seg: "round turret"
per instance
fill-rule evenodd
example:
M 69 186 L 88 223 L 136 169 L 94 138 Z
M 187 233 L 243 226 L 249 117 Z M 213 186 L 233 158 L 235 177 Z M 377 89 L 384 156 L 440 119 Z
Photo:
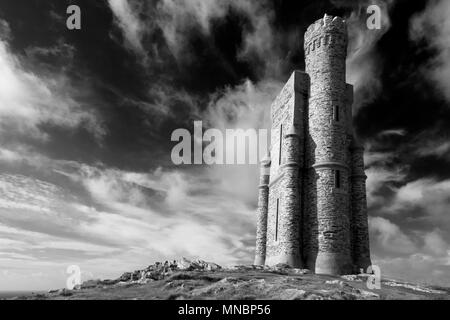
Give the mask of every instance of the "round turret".
M 345 21 L 341 18 L 325 15 L 322 19 L 318 20 L 310 26 L 305 34 L 305 45 L 306 71 L 311 78 L 311 82 L 308 114 L 309 118 L 310 138 L 307 142 L 308 166 L 313 168 L 309 173 L 308 177 L 311 187 L 309 192 L 310 202 L 315 204 L 310 210 L 311 225 L 317 222 L 317 227 L 311 227 L 311 238 L 316 239 L 310 244 L 308 264 L 318 273 L 341 274 L 350 272 L 352 268 L 350 251 L 349 182 L 350 169 L 347 163 L 349 146 L 348 133 L 351 120 L 349 116 L 349 99 L 345 77 L 346 68 L 347 32 Z

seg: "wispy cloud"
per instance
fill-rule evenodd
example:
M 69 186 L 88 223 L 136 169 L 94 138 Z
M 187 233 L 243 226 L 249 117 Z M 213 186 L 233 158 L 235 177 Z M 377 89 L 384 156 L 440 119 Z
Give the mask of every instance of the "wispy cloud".
M 450 161 L 450 143 L 449 141 L 450 135 L 447 131 L 447 129 L 444 124 L 438 124 L 430 130 L 426 130 L 417 135 L 414 139 L 412 143 L 414 150 L 414 155 L 421 157 L 429 157 L 429 156 Z
M 75 183 L 86 192 L 77 195 L 65 187 L 34 178 L 12 174 L 0 174 L 0 191 L 2 195 L 0 203 L 0 237 L 5 244 L 14 242 L 14 246 L 2 249 L 3 254 L 0 258 L 0 265 L 10 265 L 27 262 L 28 268 L 34 266 L 34 270 L 55 269 L 64 270 L 64 264 L 81 264 L 86 271 L 103 277 L 111 275 L 111 268 L 103 272 L 95 265 L 100 259 L 114 265 L 121 256 L 136 255 L 127 263 L 123 263 L 115 272 L 136 268 L 158 259 L 174 259 L 182 256 L 206 258 L 225 264 L 237 263 L 249 258 L 252 251 L 253 221 L 253 206 L 239 199 L 229 204 L 230 195 L 217 176 L 216 180 L 204 170 L 200 172 L 157 170 L 147 173 L 129 172 L 55 160 L 50 160 L 47 166 L 55 168 L 53 175 L 61 176 Z M 12 285 L 4 275 L 2 286 Z M 61 286 L 64 275 L 58 274 L 57 278 Z M 40 264 L 44 261 L 50 263 L 46 268 Z M 210 189 L 215 183 L 219 187 Z
M 407 133 L 408 132 L 404 129 L 388 129 L 390 130 L 385 130 L 379 133 L 378 136 L 382 137 L 391 136 L 405 136 Z
M 347 82 L 354 85 L 354 102 L 353 106 L 356 111 L 360 108 L 369 103 L 377 96 L 382 88 L 382 84 L 380 78 L 383 67 L 383 62 L 381 56 L 377 51 L 376 46 L 381 37 L 390 29 L 391 25 L 389 10 L 394 2 L 393 0 L 385 0 L 367 1 L 363 1 L 351 2 L 354 9 L 350 15 L 346 20 L 348 25 L 349 43 L 347 61 Z M 369 5 L 377 5 L 381 10 L 381 29 L 369 29 L 366 24 L 368 17 L 366 10 Z M 349 6 L 350 1 L 335 1 Z
M 386 208 L 390 213 L 404 213 L 415 209 L 420 208 L 423 213 L 423 215 L 417 218 L 424 221 L 433 222 L 434 225 L 442 224 L 442 228 L 448 226 L 450 222 L 450 218 L 448 215 L 448 209 L 450 205 L 450 180 L 437 181 L 437 180 L 429 178 L 424 178 L 407 183 L 396 190 L 396 195 L 392 204 Z
M 415 15 L 410 22 L 410 36 L 413 41 L 425 41 L 430 49 L 435 50 L 436 54 L 429 60 L 427 64 L 421 67 L 422 73 L 433 82 L 434 82 L 439 90 L 447 100 L 450 100 L 450 87 L 448 84 L 450 81 L 450 22 L 448 18 L 450 14 L 450 5 L 449 1 L 443 0 L 432 0 L 428 2 L 425 10 L 419 14 Z
M 145 58 L 147 55 L 142 43 L 144 37 L 148 28 L 140 19 L 137 14 L 135 8 L 139 4 L 135 1 L 121 0 L 108 0 L 109 5 L 111 9 L 114 14 L 116 22 L 120 28 L 123 32 L 124 37 L 126 46 L 127 46 L 135 52 Z
M 409 237 L 403 233 L 399 227 L 388 220 L 384 218 L 378 217 L 373 217 L 369 219 L 369 226 L 371 233 L 371 239 L 374 247 L 379 244 L 385 252 L 396 255 L 403 254 L 401 255 L 414 253 L 418 250 Z
M 41 75 L 27 69 L 22 62 L 20 56 L 14 55 L 11 51 L 6 37 L 1 37 L 0 42 L 0 129 L 3 133 L 8 132 L 8 134 L 16 133 L 45 140 L 49 138 L 39 125 L 48 124 L 71 129 L 78 127 L 84 127 L 98 137 L 102 136 L 104 132 L 94 113 L 88 111 L 71 95 L 73 91 L 69 78 L 63 73 L 53 73 L 49 75 Z M 2 24 L 7 25 L 3 20 Z
M 192 63 L 195 58 L 190 51 L 190 37 L 199 35 L 210 36 L 215 22 L 226 17 L 232 11 L 244 17 L 248 22 L 242 27 L 242 42 L 237 57 L 242 60 L 252 64 L 254 69 L 263 77 L 280 77 L 282 69 L 281 65 L 284 59 L 280 48 L 282 42 L 290 42 L 293 46 L 297 40 L 295 31 L 290 34 L 277 32 L 273 25 L 275 13 L 269 1 L 254 1 L 250 0 L 238 1 L 231 0 L 217 1 L 185 0 L 161 0 L 154 6 L 149 7 L 142 1 L 118 0 L 109 0 L 109 4 L 125 37 L 127 45 L 142 55 L 151 51 L 157 55 L 157 50 L 143 44 L 143 38 L 156 30 L 161 31 L 169 51 L 179 64 Z
M 369 223 L 372 258 L 372 262 L 380 266 L 383 276 L 411 281 L 450 285 L 449 281 L 442 283 L 442 276 L 450 271 L 448 262 L 450 258 L 450 240 L 448 236 L 450 221 L 447 214 L 450 203 L 450 193 L 449 180 L 437 180 L 433 178 L 422 178 L 410 179 L 410 167 L 399 159 L 403 149 L 390 151 L 376 151 L 382 144 L 373 142 L 367 145 L 365 157 L 367 180 L 367 192 L 369 212 Z M 386 132 L 382 132 L 375 139 L 386 138 Z M 397 132 L 389 132 L 388 135 L 394 134 L 396 136 Z

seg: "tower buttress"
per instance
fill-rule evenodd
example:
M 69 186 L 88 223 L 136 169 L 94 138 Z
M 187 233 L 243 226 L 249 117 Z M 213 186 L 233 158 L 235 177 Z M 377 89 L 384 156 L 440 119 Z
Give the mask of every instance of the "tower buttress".
M 364 149 L 362 145 L 354 139 L 351 148 L 352 173 L 351 180 L 351 202 L 352 224 L 352 253 L 353 263 L 356 269 L 355 271 L 366 270 L 371 265 L 369 241 L 368 219 L 367 212 L 366 187 L 366 179 L 367 177 L 364 172 L 364 161 L 363 157 Z
M 300 168 L 300 146 L 301 135 L 296 124 L 292 124 L 284 136 L 285 155 L 281 165 L 283 173 L 283 188 L 281 200 L 283 210 L 282 213 L 283 228 L 280 232 L 280 238 L 282 249 L 278 263 L 285 263 L 293 267 L 299 268 L 302 266 L 301 249 L 301 235 L 300 231 L 301 221 L 301 198 L 299 181 L 301 181 Z
M 254 265 L 265 265 L 266 251 L 267 225 L 268 203 L 269 190 L 270 168 L 271 162 L 269 153 L 261 162 L 260 173 L 260 180 L 258 198 L 257 221 L 257 231 L 255 256 Z

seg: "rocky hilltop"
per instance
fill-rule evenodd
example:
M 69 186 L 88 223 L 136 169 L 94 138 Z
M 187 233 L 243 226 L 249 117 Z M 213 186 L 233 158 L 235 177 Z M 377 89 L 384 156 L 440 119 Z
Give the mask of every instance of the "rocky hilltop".
M 235 299 L 240 300 L 247 299 L 336 300 L 420 299 L 450 299 L 450 288 L 423 286 L 385 279 L 381 281 L 381 288 L 369 290 L 367 284 L 368 274 L 352 275 L 345 275 L 341 277 L 311 274 L 307 269 L 297 269 L 281 264 L 274 267 L 247 265 L 236 266 L 229 268 L 224 268 L 214 263 L 197 260 L 191 261 L 184 258 L 177 261 L 161 263 L 157 262 L 144 269 L 122 274 L 119 278 L 111 280 L 89 280 L 71 290 L 63 289 L 51 290 L 46 294 L 38 294 L 27 297 L 18 297 L 14 299 Z

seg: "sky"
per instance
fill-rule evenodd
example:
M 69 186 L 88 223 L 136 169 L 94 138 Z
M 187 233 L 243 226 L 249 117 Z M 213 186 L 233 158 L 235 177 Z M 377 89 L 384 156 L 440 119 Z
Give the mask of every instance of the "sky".
M 258 165 L 174 165 L 171 160 L 171 133 L 179 127 L 193 131 L 193 121 L 202 121 L 204 128 L 268 128 L 270 104 L 294 70 L 304 70 L 303 35 L 308 25 L 327 14 L 343 16 L 347 21 L 350 40 L 347 61 L 347 81 L 356 88 L 353 109 L 355 132 L 364 143 L 372 262 L 380 267 L 383 277 L 450 286 L 450 19 L 450 2 L 446 0 L 300 1 L 274 0 L 121 0 L 75 1 L 2 0 L 0 4 L 0 290 L 42 290 L 64 286 L 67 278 L 66 270 L 71 264 L 81 267 L 82 279 L 118 277 L 123 272 L 145 267 L 155 262 L 182 258 L 200 258 L 225 265 L 252 263 L 254 254 L 258 175 Z M 366 7 L 376 3 L 382 10 L 381 30 L 366 29 Z M 68 30 L 66 8 L 74 3 L 81 8 L 81 30 Z

